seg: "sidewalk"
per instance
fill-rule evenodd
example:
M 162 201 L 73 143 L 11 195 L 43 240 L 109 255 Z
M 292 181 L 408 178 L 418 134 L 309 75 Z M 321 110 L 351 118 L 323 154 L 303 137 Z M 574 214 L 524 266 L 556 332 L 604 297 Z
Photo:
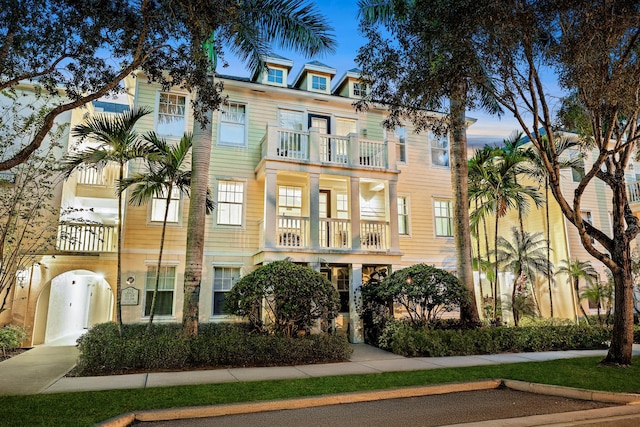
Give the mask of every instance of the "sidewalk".
M 538 361 L 594 356 L 606 356 L 606 350 L 567 351 L 425 358 L 407 358 L 393 354 L 365 344 L 352 345 L 354 352 L 349 362 L 325 364 L 276 367 L 237 368 L 176 372 L 166 372 L 90 377 L 63 377 L 73 367 L 78 355 L 77 349 L 72 346 L 39 346 L 13 358 L 0 363 L 0 394 L 31 394 L 175 386 L 180 385 L 303 378 L 327 376 L 364 374 L 397 371 L 406 371 Z M 634 346 L 634 355 L 640 355 L 640 346 Z

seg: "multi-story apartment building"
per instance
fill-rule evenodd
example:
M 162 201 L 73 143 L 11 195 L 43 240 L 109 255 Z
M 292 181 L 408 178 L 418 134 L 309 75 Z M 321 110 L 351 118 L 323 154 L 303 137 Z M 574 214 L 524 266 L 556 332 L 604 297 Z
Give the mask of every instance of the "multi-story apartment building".
M 211 160 L 208 180 L 217 205 L 214 213 L 207 218 L 200 310 L 200 322 L 235 321 L 224 309 L 225 296 L 238 278 L 265 263 L 286 258 L 318 270 L 334 284 L 341 297 L 341 313 L 335 323 L 336 330 L 348 333 L 352 341 L 360 341 L 362 332 L 356 309 L 357 289 L 372 276 L 422 262 L 455 271 L 448 138 L 427 132 L 418 135 L 409 124 L 390 131 L 381 126 L 387 112 L 382 105 L 357 113 L 353 105 L 366 91 L 357 70 L 349 70 L 336 79 L 337 70 L 315 61 L 304 64 L 294 77 L 292 61 L 276 56 L 267 59 L 267 70 L 248 78 L 216 76 L 224 85 L 227 102 L 213 114 Z M 122 281 L 123 293 L 122 315 L 125 323 L 147 322 L 158 256 L 165 201 L 160 198 L 140 207 L 126 204 L 121 237 L 117 235 L 117 198 L 114 191 L 116 168 L 110 166 L 101 170 L 87 169 L 77 172 L 60 187 L 60 205 L 78 208 L 59 228 L 60 239 L 54 251 L 41 256 L 38 263 L 20 271 L 11 309 L 0 320 L 23 324 L 30 330 L 32 344 L 49 343 L 77 335 L 97 322 L 114 319 L 117 239 L 123 239 Z M 190 103 L 192 95 L 176 87 L 166 91 L 139 74 L 125 80 L 130 107 L 149 107 L 153 112 L 138 121 L 138 132 L 154 131 L 170 142 L 193 130 L 194 123 Z M 176 193 L 171 202 L 155 322 L 179 322 L 182 314 L 188 199 Z M 557 208 L 552 207 L 553 247 L 556 258 L 582 257 L 580 242 L 571 237 L 571 230 Z M 555 292 L 556 316 L 573 318 L 570 288 L 558 281 Z M 71 113 L 70 126 L 80 123 L 86 114 L 117 112 L 122 108 L 108 103 L 95 103 Z M 605 196 L 599 188 L 594 189 L 592 219 L 602 221 L 602 201 Z M 542 230 L 547 226 L 541 210 L 527 216 L 527 227 Z M 509 237 L 510 221 L 501 221 L 502 236 Z M 502 292 L 508 294 L 509 284 L 505 279 Z

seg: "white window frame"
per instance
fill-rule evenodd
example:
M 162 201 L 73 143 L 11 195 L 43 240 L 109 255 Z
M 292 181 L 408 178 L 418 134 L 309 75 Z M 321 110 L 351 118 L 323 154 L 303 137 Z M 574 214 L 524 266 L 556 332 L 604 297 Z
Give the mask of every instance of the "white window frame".
M 429 132 L 429 141 L 431 164 L 432 167 L 443 168 L 450 169 L 450 140 L 448 134 L 444 135 L 436 136 L 433 132 Z M 443 156 L 443 159 L 446 159 L 446 165 L 440 164 L 443 162 L 441 161 L 436 162 L 434 154 L 438 154 L 438 157 Z M 441 147 L 439 142 L 446 141 L 446 147 Z
M 267 82 L 275 84 L 282 85 L 284 84 L 284 79 L 285 73 L 284 69 L 272 67 L 269 67 L 268 71 L 267 72 Z M 279 71 L 279 76 L 278 74 Z
M 398 211 L 398 234 L 401 236 L 411 236 L 410 221 L 410 211 L 409 196 L 405 195 L 398 195 L 397 199 Z M 403 202 L 404 212 L 401 212 L 401 208 L 400 203 L 401 199 Z M 401 224 L 404 224 L 405 230 L 404 234 L 401 230 Z
M 398 163 L 407 164 L 408 157 L 407 154 L 407 130 L 406 126 L 397 126 L 393 131 L 393 135 L 396 140 L 396 147 L 397 149 L 396 160 Z M 398 132 L 398 128 L 402 130 L 402 135 Z
M 454 226 L 453 221 L 452 202 L 450 199 L 440 198 L 434 198 L 433 202 L 434 224 L 434 233 L 436 237 L 449 238 L 453 238 L 453 230 Z M 450 230 L 446 230 L 451 234 L 443 234 L 439 228 L 439 220 L 448 220 Z M 448 215 L 446 216 L 442 215 L 442 207 L 438 207 L 438 203 L 445 203 L 448 205 L 446 208 Z
M 150 204 L 150 217 L 149 222 L 154 223 L 162 223 L 164 219 L 166 200 L 165 192 L 163 190 L 163 194 L 158 197 L 154 196 Z M 170 204 L 169 214 L 167 218 L 167 224 L 176 224 L 180 222 L 181 204 L 180 205 L 181 194 L 179 189 L 173 186 Z M 174 215 L 170 214 L 173 208 Z
M 302 202 L 304 191 L 303 186 L 283 185 L 278 185 L 278 202 L 277 204 L 279 216 L 291 216 L 298 217 L 302 216 Z M 286 210 L 297 210 L 299 211 L 294 215 L 287 214 Z M 299 195 L 295 194 L 299 192 Z
M 167 92 L 158 90 L 156 98 L 155 119 L 154 128 L 157 134 L 168 139 L 178 139 L 182 138 L 187 129 L 188 124 L 189 102 L 189 98 L 187 94 L 180 92 L 175 92 L 171 91 Z M 178 133 L 180 134 L 166 133 L 162 132 L 160 128 L 160 119 L 161 115 L 173 116 L 174 117 L 179 117 L 179 114 L 163 113 L 160 112 L 161 104 L 161 100 L 163 96 L 172 97 L 176 97 L 176 102 L 179 97 L 184 98 L 183 125 L 183 129 Z M 177 102 L 174 105 L 179 106 Z
M 249 109 L 247 103 L 236 101 L 228 101 L 225 105 L 221 106 L 221 109 L 218 113 L 217 140 L 217 145 L 232 147 L 246 148 L 248 144 L 248 117 Z M 242 128 L 242 141 L 238 142 L 226 138 L 227 133 L 225 131 L 226 126 L 233 127 Z M 231 108 L 237 109 L 239 106 L 244 107 L 244 113 L 239 113 L 236 109 L 236 111 L 229 112 Z M 241 114 L 240 119 L 238 119 L 238 114 Z
M 215 226 L 220 227 L 239 228 L 244 227 L 245 221 L 246 197 L 246 181 L 243 180 L 219 178 L 216 183 L 216 202 L 217 202 Z M 227 205 L 232 206 L 239 206 L 240 223 L 221 222 L 221 215 L 225 209 L 222 208 Z M 241 185 L 241 192 L 231 192 L 225 191 L 225 200 L 221 200 L 221 191 L 222 184 L 228 184 Z M 226 200 L 228 194 L 241 195 L 239 203 L 236 196 L 232 201 Z M 233 214 L 229 211 L 229 220 Z
M 324 76 L 312 74 L 310 75 L 311 79 L 311 83 L 310 81 L 312 91 L 313 90 L 316 91 L 326 92 L 327 91 L 328 83 L 328 77 Z
M 218 313 L 215 313 L 216 309 L 215 303 L 216 292 L 225 294 L 225 297 L 233 286 L 241 276 L 241 265 L 220 265 L 217 264 L 213 265 L 212 278 L 212 299 L 211 314 L 213 317 L 228 316 L 231 314 L 222 312 Z M 216 271 L 221 273 L 223 277 L 217 277 Z M 225 273 L 230 273 L 229 276 L 225 276 Z M 232 273 L 238 273 L 235 275 Z
M 353 82 L 352 87 L 352 89 L 353 97 L 362 98 L 366 96 L 367 92 L 366 84 L 365 84 L 358 82 Z
M 162 292 L 172 292 L 171 314 L 162 314 L 157 311 L 158 307 L 156 306 L 154 313 L 154 317 L 167 318 L 171 318 L 175 316 L 176 293 L 177 269 L 176 265 L 163 263 L 160 268 L 161 272 L 161 277 L 158 289 L 158 296 Z M 152 265 L 148 265 L 145 273 L 144 294 L 144 302 L 142 305 L 142 310 L 143 318 L 147 318 L 150 316 L 147 312 L 147 303 L 149 303 L 149 310 L 150 308 L 151 300 L 148 298 L 152 298 L 155 285 L 155 276 L 149 276 L 150 272 L 155 272 L 157 268 L 157 264 Z M 163 286 L 162 271 L 166 269 L 168 274 L 172 269 L 173 277 L 172 289 L 164 289 Z M 169 274 L 163 277 L 170 278 Z

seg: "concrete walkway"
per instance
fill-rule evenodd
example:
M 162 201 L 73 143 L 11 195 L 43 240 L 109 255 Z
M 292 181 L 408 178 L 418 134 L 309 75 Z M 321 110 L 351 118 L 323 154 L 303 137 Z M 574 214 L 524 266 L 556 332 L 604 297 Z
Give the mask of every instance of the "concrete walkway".
M 166 372 L 90 377 L 63 377 L 74 366 L 79 353 L 74 346 L 39 346 L 22 354 L 0 363 L 0 395 L 15 394 L 31 394 L 175 386 L 180 385 L 269 380 L 377 373 L 384 372 L 422 370 L 456 367 L 489 365 L 607 355 L 605 350 L 568 351 L 468 356 L 425 358 L 406 358 L 363 344 L 352 345 L 354 352 L 349 362 L 325 364 L 273 367 L 235 368 L 178 372 Z M 634 346 L 634 355 L 640 355 L 640 346 Z

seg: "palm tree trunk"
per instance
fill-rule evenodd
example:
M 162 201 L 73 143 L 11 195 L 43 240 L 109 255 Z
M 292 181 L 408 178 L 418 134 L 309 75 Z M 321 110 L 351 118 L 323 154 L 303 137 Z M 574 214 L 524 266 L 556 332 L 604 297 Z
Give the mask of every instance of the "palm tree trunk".
M 549 177 L 545 176 L 545 209 L 547 229 L 546 231 L 547 249 L 547 275 L 549 296 L 550 308 L 550 316 L 553 320 L 554 314 L 553 304 L 552 289 L 552 276 L 551 278 L 550 254 L 551 250 L 550 245 L 550 224 L 549 201 L 549 183 L 548 178 Z
M 472 260 L 472 247 L 470 234 L 469 215 L 467 146 L 465 119 L 466 93 L 466 84 L 463 80 L 453 85 L 450 101 L 451 124 L 453 141 L 451 149 L 451 178 L 454 198 L 453 202 L 454 238 L 458 277 L 469 291 L 471 296 L 468 302 L 461 305 L 461 321 L 469 323 L 479 323 L 479 317 L 475 295 L 476 295 L 473 277 Z
M 487 261 L 488 263 L 487 268 L 490 268 L 491 265 L 490 254 L 487 224 L 485 216 L 482 217 L 484 236 L 485 250 L 487 257 Z M 494 288 L 494 282 L 495 278 L 493 279 L 489 278 L 491 296 L 495 301 Z M 494 319 L 495 317 L 495 311 L 494 313 Z
M 123 323 L 122 319 L 121 300 L 122 291 L 121 280 L 121 257 L 123 244 L 122 227 L 123 218 L 122 205 L 122 192 L 118 190 L 118 222 L 117 231 L 118 235 L 117 258 L 116 294 L 116 320 L 119 332 L 122 333 L 122 327 Z M 119 179 L 121 183 L 124 176 L 124 163 L 121 161 L 119 165 Z
M 516 292 L 518 280 L 520 279 L 522 273 L 519 271 L 513 283 L 513 286 L 511 298 L 512 313 L 514 320 L 514 326 L 517 327 L 519 323 L 519 315 L 516 304 Z
M 480 229 L 478 221 L 475 225 L 476 235 L 477 256 L 478 276 L 479 280 L 480 296 L 481 309 L 483 312 L 484 304 L 484 295 L 482 275 L 482 262 L 480 241 L 480 237 L 479 233 Z M 478 206 L 478 199 L 476 196 L 475 201 L 475 208 L 477 212 Z
M 162 263 L 163 251 L 165 239 L 167 222 L 171 199 L 172 188 L 172 184 L 170 184 L 168 190 L 162 228 L 159 252 L 157 267 L 156 272 L 156 278 L 150 310 L 149 316 L 148 329 L 149 333 L 151 329 L 154 316 L 157 297 L 159 287 L 160 275 Z
M 585 323 L 590 324 L 587 314 L 585 311 L 583 306 L 580 301 L 579 292 L 579 280 L 578 278 L 574 278 L 574 285 L 575 297 L 577 306 L 580 310 L 585 319 Z
M 494 235 L 494 258 L 495 262 L 494 269 L 494 305 L 493 303 L 494 318 L 497 318 L 497 312 L 498 304 L 497 302 L 499 297 L 498 290 L 498 242 L 497 244 L 498 234 L 499 216 L 496 208 L 495 226 Z
M 208 177 L 212 143 L 212 112 L 208 111 L 205 126 L 197 120 L 194 125 L 194 130 L 192 154 L 192 169 L 190 199 L 188 220 L 184 282 L 184 299 L 182 325 L 183 333 L 189 337 L 196 337 L 198 333 L 199 303 L 202 275 L 205 229 L 206 199 L 208 183 Z M 196 96 L 200 98 L 200 91 Z

